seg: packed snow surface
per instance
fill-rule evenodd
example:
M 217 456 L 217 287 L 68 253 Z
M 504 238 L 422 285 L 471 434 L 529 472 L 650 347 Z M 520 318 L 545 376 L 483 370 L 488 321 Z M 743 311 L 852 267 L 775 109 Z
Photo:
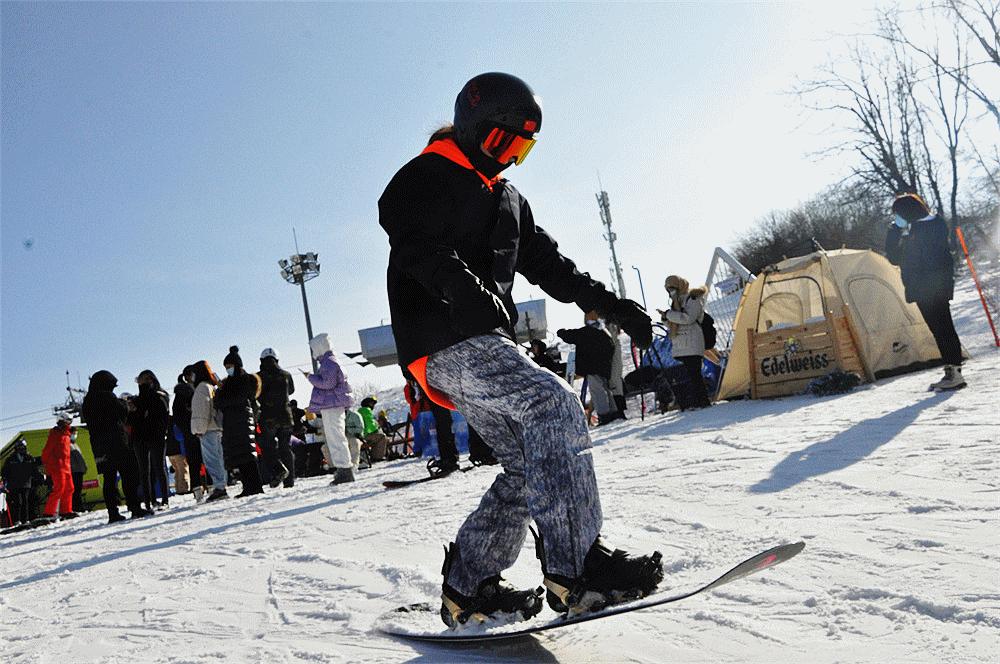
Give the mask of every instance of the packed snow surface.
M 964 289 L 953 306 L 964 343 L 974 357 L 964 368 L 969 389 L 943 395 L 925 391 L 940 369 L 880 381 L 839 397 L 724 403 L 704 411 L 649 416 L 642 422 L 634 405 L 628 421 L 595 430 L 593 452 L 605 513 L 604 535 L 612 544 L 635 552 L 662 551 L 670 589 L 696 588 L 764 547 L 803 539 L 808 545 L 799 556 L 779 567 L 667 607 L 609 618 L 508 643 L 479 646 L 434 646 L 395 640 L 372 630 L 378 615 L 403 604 L 436 600 L 443 548 L 496 473 L 487 467 L 393 492 L 382 489 L 382 480 L 422 476 L 422 461 L 392 461 L 361 472 L 356 483 L 331 488 L 326 477 L 302 479 L 293 488 L 247 499 L 196 506 L 190 497 L 175 498 L 168 510 L 148 519 L 108 526 L 104 512 L 0 539 L 0 659 L 5 662 L 785 662 L 996 662 L 1000 652 L 1000 401 L 997 390 L 999 361 L 973 292 Z M 509 578 L 517 584 L 538 585 L 540 576 L 529 538 Z

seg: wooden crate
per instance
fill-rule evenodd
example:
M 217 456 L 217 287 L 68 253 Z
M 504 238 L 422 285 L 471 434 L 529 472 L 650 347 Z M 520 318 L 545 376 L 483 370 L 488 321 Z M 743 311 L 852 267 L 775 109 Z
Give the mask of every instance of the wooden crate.
M 801 393 L 813 379 L 826 375 L 838 369 L 855 373 L 870 380 L 871 376 L 858 349 L 849 310 L 845 309 L 842 315 L 834 317 L 829 311 L 824 320 L 806 325 L 758 333 L 748 329 L 748 341 L 752 398 L 770 398 Z

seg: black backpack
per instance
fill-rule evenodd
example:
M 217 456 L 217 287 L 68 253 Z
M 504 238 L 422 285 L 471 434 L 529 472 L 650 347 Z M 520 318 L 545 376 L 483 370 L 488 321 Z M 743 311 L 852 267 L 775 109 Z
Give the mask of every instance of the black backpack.
M 702 330 L 706 349 L 711 349 L 715 347 L 717 340 L 717 333 L 714 319 L 706 310 L 700 322 L 701 330 Z

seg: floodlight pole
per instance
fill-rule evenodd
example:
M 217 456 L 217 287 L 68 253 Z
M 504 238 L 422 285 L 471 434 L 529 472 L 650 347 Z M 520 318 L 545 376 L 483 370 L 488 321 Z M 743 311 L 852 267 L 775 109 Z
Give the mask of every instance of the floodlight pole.
M 304 310 L 307 329 L 308 339 L 310 343 L 314 335 L 313 334 L 310 315 L 305 286 L 305 281 L 300 279 L 298 283 L 300 285 Z M 312 352 L 310 350 L 310 355 L 314 373 L 318 371 L 318 364 L 316 358 L 312 356 Z
M 296 235 L 295 237 L 296 253 L 287 259 L 280 260 L 279 264 L 283 278 L 289 283 L 299 285 L 301 292 L 309 342 L 314 337 L 305 286 L 305 282 L 319 275 L 320 271 L 320 265 L 318 261 L 318 255 L 314 253 L 299 253 Z M 314 374 L 318 369 L 318 363 L 310 351 L 311 360 Z M 293 228 L 293 236 L 295 232 Z

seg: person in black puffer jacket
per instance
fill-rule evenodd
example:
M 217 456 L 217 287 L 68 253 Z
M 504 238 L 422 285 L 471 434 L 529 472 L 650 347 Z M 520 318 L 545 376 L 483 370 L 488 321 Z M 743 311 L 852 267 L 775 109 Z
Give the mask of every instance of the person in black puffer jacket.
M 120 475 L 126 504 L 133 518 L 147 516 L 151 513 L 141 507 L 138 492 L 138 470 L 136 458 L 129 446 L 126 425 L 128 410 L 124 402 L 112 393 L 117 384 L 117 378 L 109 371 L 100 370 L 91 377 L 88 390 L 82 404 L 81 415 L 88 428 L 91 445 L 98 471 L 103 477 L 103 496 L 109 516 L 109 523 L 124 520 L 119 511 L 118 476 Z
M 256 399 L 260 391 L 260 381 L 257 376 L 246 372 L 237 346 L 232 346 L 224 360 L 227 376 L 216 391 L 214 399 L 215 407 L 222 413 L 222 441 L 224 460 L 227 469 L 238 469 L 243 486 L 242 492 L 236 497 L 243 497 L 263 493 L 261 476 L 257 462 L 256 443 L 256 416 L 255 409 Z
M 5 461 L 0 472 L 8 498 L 9 513 L 12 520 L 12 525 L 19 523 L 26 523 L 32 519 L 32 512 L 33 487 L 40 485 L 43 481 L 38 469 L 40 461 L 29 454 L 27 450 L 27 442 L 23 439 L 18 439 L 14 445 L 14 451 Z
M 165 467 L 166 443 L 169 427 L 169 398 L 154 373 L 149 369 L 141 371 L 136 380 L 139 387 L 139 393 L 133 401 L 135 407 L 133 436 L 138 442 L 139 457 L 138 462 L 145 465 L 145 471 L 147 498 L 147 508 L 158 505 L 164 507 L 168 506 L 168 486 Z M 159 493 L 162 502 L 157 503 L 156 498 Z
M 895 218 L 887 233 L 886 244 L 886 255 L 889 261 L 900 267 L 906 300 L 916 304 L 935 339 L 945 365 L 945 377 L 929 387 L 933 390 L 951 390 L 965 387 L 966 383 L 962 375 L 962 348 L 950 313 L 950 302 L 954 293 L 954 263 L 949 245 L 949 229 L 941 216 L 932 214 L 923 199 L 915 193 L 905 193 L 896 197 L 892 206 Z
M 281 484 L 286 488 L 293 487 L 295 476 L 295 458 L 290 445 L 293 421 L 289 398 L 294 392 L 294 385 L 291 374 L 279 367 L 277 353 L 270 347 L 261 352 L 259 377 L 261 382 L 261 392 L 259 397 L 261 434 L 260 446 L 264 456 L 264 466 L 267 473 L 270 486 L 274 488 Z

